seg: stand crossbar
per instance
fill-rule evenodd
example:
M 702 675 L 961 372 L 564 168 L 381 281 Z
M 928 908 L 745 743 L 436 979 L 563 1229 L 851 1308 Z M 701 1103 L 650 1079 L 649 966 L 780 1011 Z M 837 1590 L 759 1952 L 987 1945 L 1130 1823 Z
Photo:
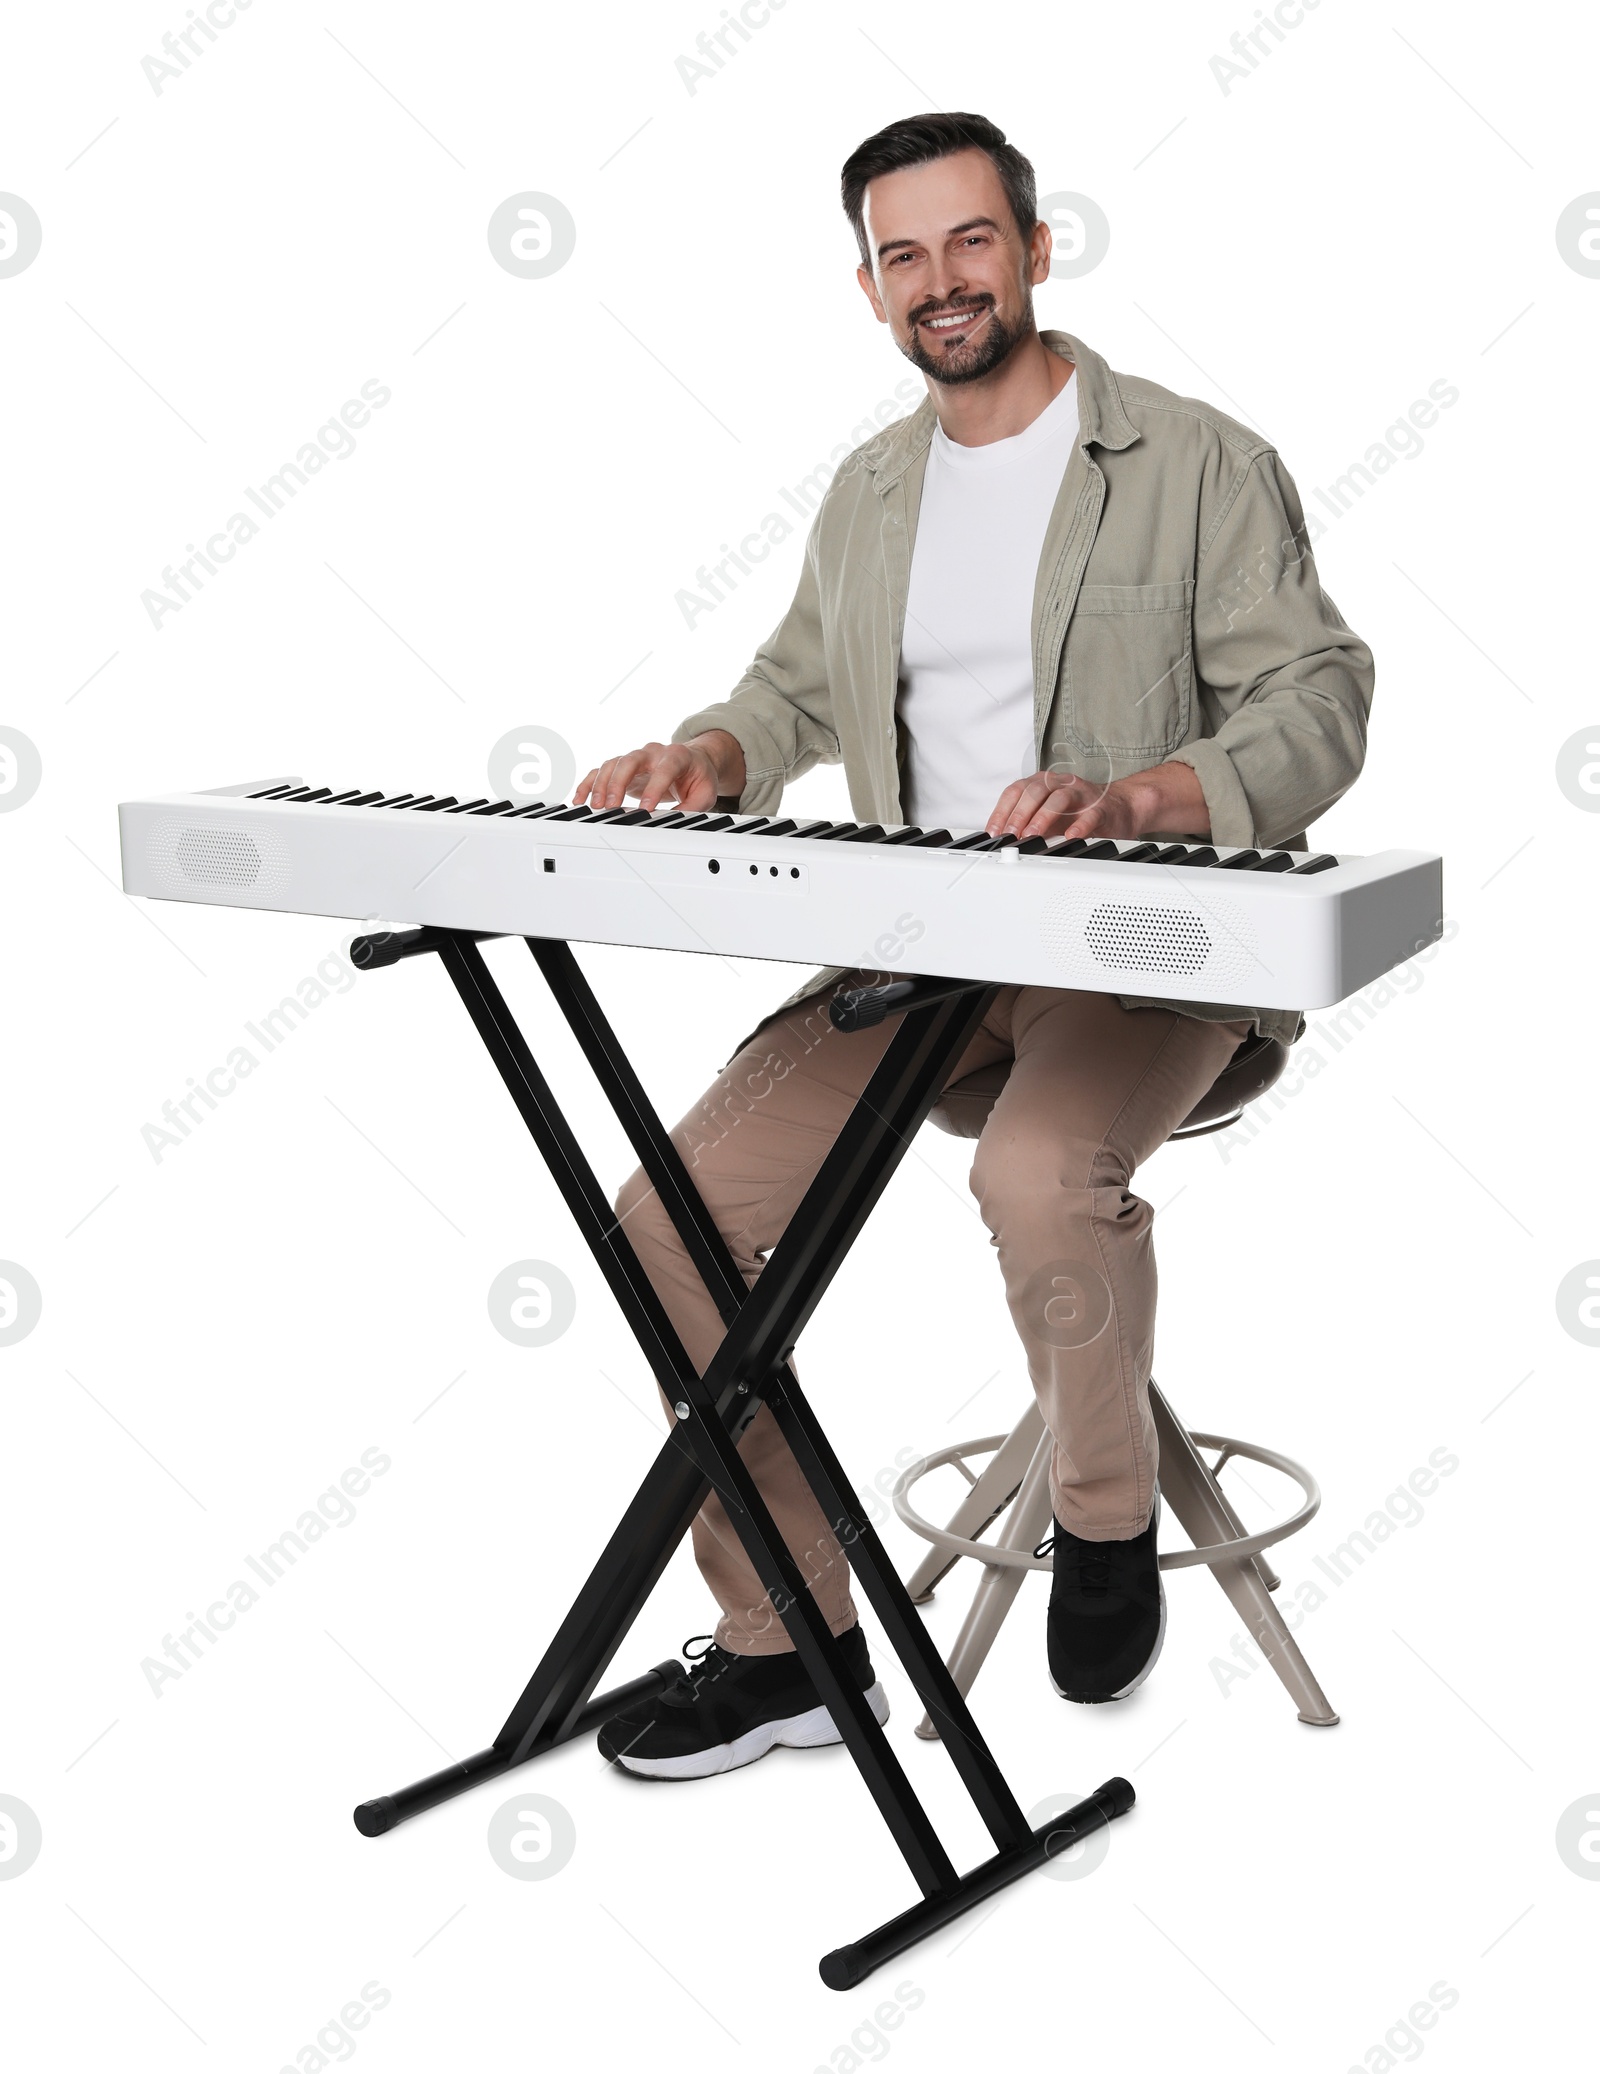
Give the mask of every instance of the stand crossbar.
M 679 1673 L 675 1661 L 595 1697 L 596 1687 L 713 1486 L 925 1899 L 820 1966 L 825 1983 L 840 1989 L 1133 1805 L 1133 1787 L 1119 1778 L 1038 1830 L 1028 1823 L 788 1365 L 794 1345 L 994 996 L 991 985 L 944 982 L 904 990 L 903 1021 L 754 1286 L 750 1290 L 566 943 L 530 938 L 527 946 L 728 1328 L 703 1377 L 696 1371 L 477 947 L 482 933 L 427 929 L 359 940 L 351 955 L 364 968 L 436 951 L 625 1316 L 678 1421 L 490 1749 L 355 1809 L 356 1828 L 372 1837 L 661 1693 Z M 744 1464 L 737 1441 L 763 1402 L 768 1404 L 960 1775 L 997 1849 L 965 1876 L 957 1873 Z

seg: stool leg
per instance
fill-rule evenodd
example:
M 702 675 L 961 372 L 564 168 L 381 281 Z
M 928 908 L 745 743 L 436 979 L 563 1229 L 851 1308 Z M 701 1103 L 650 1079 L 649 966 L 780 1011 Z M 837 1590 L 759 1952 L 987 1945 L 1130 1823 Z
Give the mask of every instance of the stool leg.
M 1234 1536 L 1243 1538 L 1248 1531 L 1220 1482 L 1217 1470 L 1211 1470 L 1210 1477 L 1216 1500 Z M 1277 1590 L 1281 1580 L 1266 1558 L 1264 1552 L 1258 1552 L 1251 1560 L 1269 1591 Z
M 974 1596 L 947 1664 L 952 1677 L 963 1697 L 969 1692 L 1028 1572 L 1021 1567 L 984 1565 Z M 1049 1433 L 1041 1433 L 1025 1475 L 996 1544 L 999 1548 L 1032 1550 L 1038 1545 L 1053 1515 L 1048 1478 L 1053 1446 Z M 937 1739 L 937 1731 L 926 1713 L 915 1732 L 923 1740 Z
M 1205 1460 L 1173 1414 L 1161 1391 L 1151 1382 L 1150 1401 L 1158 1438 L 1160 1490 L 1196 1548 L 1225 1542 L 1239 1531 L 1238 1523 Z M 1252 1559 L 1235 1559 L 1211 1564 L 1212 1572 L 1298 1708 L 1299 1719 L 1312 1725 L 1334 1725 L 1338 1720 L 1278 1611 Z
M 950 1517 L 947 1532 L 968 1538 L 978 1538 L 1005 1508 L 1021 1484 L 1036 1450 L 1044 1426 L 1036 1402 L 1032 1402 Z M 961 1558 L 933 1546 L 906 1583 L 912 1602 L 921 1604 L 930 1599 L 937 1584 Z

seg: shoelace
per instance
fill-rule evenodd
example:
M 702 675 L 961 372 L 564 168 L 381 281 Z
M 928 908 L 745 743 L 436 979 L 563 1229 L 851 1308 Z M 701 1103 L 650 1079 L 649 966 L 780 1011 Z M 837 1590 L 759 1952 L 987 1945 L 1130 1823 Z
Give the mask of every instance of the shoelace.
M 1032 1551 L 1037 1559 L 1054 1549 L 1056 1566 L 1061 1567 L 1063 1555 L 1068 1555 L 1064 1573 L 1079 1594 L 1097 1596 L 1109 1592 L 1110 1570 L 1108 1559 L 1091 1543 L 1080 1543 L 1070 1552 L 1059 1546 L 1053 1531 Z
M 664 1703 L 681 1706 L 692 1705 L 704 1685 L 720 1676 L 733 1660 L 717 1643 L 710 1634 L 688 1638 L 679 1651 L 689 1667 L 662 1696 Z M 696 1651 L 693 1645 L 697 1642 L 705 1643 L 705 1647 Z

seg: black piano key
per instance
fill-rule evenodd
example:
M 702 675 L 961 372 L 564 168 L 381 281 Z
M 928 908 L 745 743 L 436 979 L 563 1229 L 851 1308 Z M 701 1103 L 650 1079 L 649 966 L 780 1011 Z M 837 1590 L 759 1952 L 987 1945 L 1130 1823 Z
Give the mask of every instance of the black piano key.
M 593 810 L 585 805 L 562 807 L 549 817 L 556 822 L 571 822 L 592 819 Z
M 1179 867 L 1211 867 L 1217 864 L 1218 854 L 1215 848 L 1205 845 L 1188 848 L 1185 855 L 1172 860 L 1173 864 Z
M 734 824 L 734 832 L 741 834 L 752 834 L 763 831 L 768 827 L 769 817 L 762 816 L 736 820 Z
M 627 810 L 622 807 L 615 807 L 610 809 L 598 811 L 591 814 L 590 819 L 590 825 L 605 823 L 612 823 L 618 821 Z
M 1259 862 L 1252 868 L 1257 871 L 1267 873 L 1280 873 L 1289 871 L 1295 862 L 1292 853 L 1280 851 L 1263 855 Z
M 562 811 L 562 803 L 540 803 L 518 810 L 517 818 L 529 820 L 554 817 Z
M 1293 866 L 1291 875 L 1310 875 L 1336 866 L 1339 860 L 1336 856 L 1326 853 L 1317 853 L 1309 858 L 1303 863 Z
M 816 840 L 837 840 L 855 832 L 859 824 L 852 821 L 842 821 L 828 825 L 825 829 L 817 832 Z
M 1217 869 L 1245 870 L 1254 868 L 1261 860 L 1261 852 L 1252 848 L 1238 851 L 1230 857 L 1220 860 Z
M 305 800 L 311 792 L 311 787 L 304 785 L 290 789 L 281 795 L 283 800 L 297 802 Z
M 1159 846 L 1151 842 L 1143 842 L 1119 853 L 1121 862 L 1143 862 L 1155 860 L 1159 852 Z
M 953 850 L 969 851 L 982 846 L 986 847 L 991 840 L 984 831 L 975 831 L 952 842 L 950 846 Z
M 331 788 L 325 786 L 307 790 L 297 796 L 300 803 L 315 803 L 323 801 L 331 796 Z
M 358 796 L 360 788 L 352 788 L 339 794 L 329 794 L 318 801 L 323 804 L 348 804 L 353 802 Z
M 797 825 L 793 819 L 780 819 L 775 821 L 768 821 L 764 826 L 748 831 L 766 837 L 781 837 L 794 833 Z
M 452 794 L 435 799 L 431 798 L 424 801 L 415 810 L 422 812 L 438 812 L 448 810 L 456 804 L 455 798 Z
M 732 827 L 734 817 L 724 814 L 714 816 L 704 821 L 699 832 L 704 833 L 726 830 Z
M 1189 845 L 1177 843 L 1158 847 L 1155 856 L 1148 860 L 1160 864 L 1170 864 L 1184 861 L 1189 853 Z
M 813 819 L 800 822 L 793 832 L 797 838 L 816 840 L 824 839 L 830 831 L 841 825 L 825 819 Z
M 1118 860 L 1121 854 L 1118 850 L 1115 843 L 1107 839 L 1089 840 L 1081 855 L 1087 858 L 1101 860 Z
M 1029 855 L 1035 855 L 1043 853 L 1048 847 L 1047 838 L 1035 836 L 1020 840 L 1017 846 L 1020 854 Z
M 375 791 L 359 795 L 347 803 L 353 806 L 360 807 L 367 807 L 377 804 L 383 800 L 384 796 L 381 792 Z
M 912 843 L 925 832 L 913 826 L 904 826 L 884 835 L 882 840 L 885 845 L 907 845 Z
M 488 817 L 506 814 L 512 809 L 512 801 L 500 800 L 470 808 L 465 810 L 476 816 Z
M 858 828 L 843 836 L 842 840 L 849 842 L 877 842 L 882 840 L 885 832 L 881 824 L 869 824 Z
M 917 833 L 910 846 L 915 847 L 944 848 L 952 846 L 951 831 L 943 829 Z
M 701 828 L 710 823 L 710 815 L 705 812 L 690 814 L 675 814 L 659 825 L 676 825 L 678 829 Z
M 452 813 L 465 813 L 470 812 L 487 803 L 486 797 L 457 804 L 446 810 Z
M 976 852 L 991 852 L 1018 846 L 1018 838 L 1009 832 L 993 837 L 987 837 L 979 843 L 972 846 Z
M 1048 844 L 1048 854 L 1053 857 L 1076 858 L 1085 854 L 1090 846 L 1087 838 L 1074 838 Z
M 287 795 L 294 789 L 286 783 L 282 783 L 276 786 L 248 795 L 250 799 L 277 799 Z
M 625 812 L 620 812 L 615 825 L 619 827 L 640 825 L 653 819 L 650 811 L 642 808 L 638 808 Z
M 431 794 L 423 794 L 405 793 L 380 804 L 396 810 L 418 808 L 435 796 Z

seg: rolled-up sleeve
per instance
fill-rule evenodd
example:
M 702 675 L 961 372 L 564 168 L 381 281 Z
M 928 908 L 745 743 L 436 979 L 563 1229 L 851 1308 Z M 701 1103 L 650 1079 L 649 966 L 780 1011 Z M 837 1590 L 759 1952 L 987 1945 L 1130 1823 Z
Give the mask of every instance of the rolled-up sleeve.
M 795 598 L 777 628 L 758 649 L 750 665 L 728 698 L 689 715 L 673 732 L 674 744 L 713 729 L 723 729 L 738 740 L 745 756 L 746 784 L 737 804 L 743 813 L 770 813 L 779 803 L 786 783 L 817 764 L 841 760 L 829 693 L 816 558 L 817 526 L 813 525 Z
M 1304 830 L 1352 785 L 1362 766 L 1375 673 L 1370 650 L 1345 622 L 1318 579 L 1296 487 L 1274 450 L 1256 453 L 1201 554 L 1196 573 L 1193 632 L 1196 691 L 1208 733 L 1173 752 L 1170 760 L 1191 765 L 1206 797 L 1213 841 L 1234 846 L 1277 845 Z

